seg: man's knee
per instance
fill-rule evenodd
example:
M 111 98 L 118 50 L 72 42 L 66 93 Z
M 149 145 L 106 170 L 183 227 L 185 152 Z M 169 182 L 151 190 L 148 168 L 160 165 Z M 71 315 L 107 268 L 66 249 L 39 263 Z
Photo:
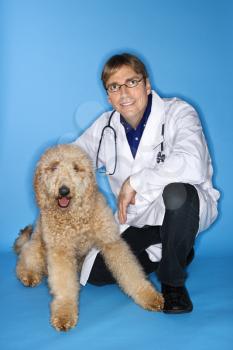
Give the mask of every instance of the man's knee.
M 171 183 L 166 186 L 165 187 L 163 193 L 163 198 L 165 206 L 166 209 L 171 210 L 176 210 L 182 207 L 187 200 L 191 191 L 196 191 L 195 187 L 189 184 L 183 183 Z
M 99 253 L 98 253 L 89 276 L 88 283 L 98 286 L 103 286 L 108 284 L 112 284 L 116 283 L 115 279 L 114 278 L 109 270 L 106 265 L 104 261 L 103 256 Z

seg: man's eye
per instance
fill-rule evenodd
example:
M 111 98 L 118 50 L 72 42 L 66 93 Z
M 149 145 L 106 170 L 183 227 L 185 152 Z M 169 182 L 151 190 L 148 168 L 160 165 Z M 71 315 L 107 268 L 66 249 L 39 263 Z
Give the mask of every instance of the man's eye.
M 139 80 L 133 79 L 131 81 L 130 79 L 127 83 L 127 84 L 129 87 L 133 87 L 137 85 L 138 81 Z
M 113 91 L 117 91 L 119 89 L 119 85 L 117 84 L 113 84 L 109 86 L 108 89 L 108 90 Z

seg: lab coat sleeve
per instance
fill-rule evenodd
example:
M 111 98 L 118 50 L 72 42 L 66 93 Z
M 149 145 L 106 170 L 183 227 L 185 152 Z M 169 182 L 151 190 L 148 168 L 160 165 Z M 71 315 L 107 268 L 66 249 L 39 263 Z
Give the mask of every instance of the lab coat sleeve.
M 164 143 L 167 156 L 164 163 L 157 164 L 153 167 L 144 168 L 144 169 L 130 176 L 130 183 L 134 190 L 147 200 L 152 203 L 161 193 L 166 185 L 170 183 L 179 182 L 188 183 L 193 185 L 202 183 L 206 179 L 209 159 L 209 154 L 199 118 L 195 110 L 188 104 L 180 102 L 177 107 L 176 111 L 165 124 L 165 141 Z
M 89 156 L 92 160 L 95 167 L 96 163 L 96 160 L 97 152 L 103 127 L 106 125 L 108 113 L 105 113 L 101 116 L 86 130 L 73 142 L 73 144 L 78 146 L 84 150 Z M 105 165 L 104 158 L 103 149 L 101 148 L 99 153 L 98 162 L 98 168 L 99 168 Z

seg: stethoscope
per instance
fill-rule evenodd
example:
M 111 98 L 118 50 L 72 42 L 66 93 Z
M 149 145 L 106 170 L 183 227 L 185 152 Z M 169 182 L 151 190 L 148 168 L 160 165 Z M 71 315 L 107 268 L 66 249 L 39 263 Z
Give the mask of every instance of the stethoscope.
M 99 154 L 103 138 L 105 131 L 109 128 L 113 133 L 114 138 L 115 156 L 114 168 L 112 172 L 107 172 L 106 170 L 106 174 L 110 175 L 114 175 L 116 169 L 117 163 L 117 136 L 116 131 L 111 125 L 111 121 L 113 116 L 116 111 L 117 110 L 113 110 L 110 116 L 107 124 L 102 130 L 100 139 L 97 152 L 96 159 L 96 169 L 98 169 L 98 166 Z M 158 164 L 161 162 L 163 163 L 165 160 L 164 148 L 163 141 L 162 141 L 160 145 L 160 151 L 158 152 L 157 157 L 156 159 Z M 161 135 L 164 136 L 164 124 L 162 124 L 162 126 Z

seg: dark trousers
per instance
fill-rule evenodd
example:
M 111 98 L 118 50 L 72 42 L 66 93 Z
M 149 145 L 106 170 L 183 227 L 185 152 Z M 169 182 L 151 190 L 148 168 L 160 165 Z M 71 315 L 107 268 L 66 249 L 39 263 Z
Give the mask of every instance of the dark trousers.
M 163 198 L 165 206 L 165 215 L 162 226 L 145 226 L 141 228 L 130 227 L 122 234 L 122 238 L 126 241 L 142 266 L 147 275 L 155 270 L 161 282 L 173 286 L 182 286 L 186 278 L 186 267 L 192 260 L 194 256 L 194 250 L 193 248 L 196 235 L 198 231 L 199 223 L 199 199 L 197 191 L 193 185 L 182 183 L 171 183 L 164 188 L 163 194 Z M 89 277 L 88 282 L 95 285 L 101 285 L 117 283 L 106 265 L 100 252 L 96 258 Z M 158 243 L 162 243 L 162 258 L 160 262 L 151 262 L 145 249 L 152 245 Z

